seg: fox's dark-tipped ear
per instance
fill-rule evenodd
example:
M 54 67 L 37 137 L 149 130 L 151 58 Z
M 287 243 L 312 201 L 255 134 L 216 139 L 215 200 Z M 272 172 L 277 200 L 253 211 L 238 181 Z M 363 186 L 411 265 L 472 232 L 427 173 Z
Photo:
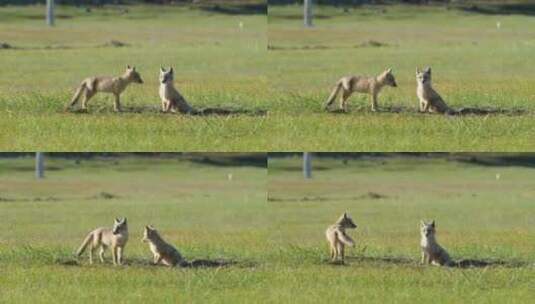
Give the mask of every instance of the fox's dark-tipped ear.
M 166 69 L 165 71 L 164 67 L 161 66 L 160 69 L 161 72 L 166 72 Z
M 433 227 L 435 227 L 435 220 L 432 220 L 433 221 L 429 224 Z
M 343 217 L 345 218 L 349 217 L 347 216 L 347 212 L 348 211 L 344 212 Z
M 425 72 L 430 73 L 431 73 L 431 68 L 429 67 L 428 66 L 425 70 Z
M 416 68 L 416 73 L 419 74 L 420 72 L 419 68 L 417 66 Z
M 174 73 L 174 71 L 173 67 L 170 67 L 170 71 L 169 69 L 170 73 Z
M 386 71 L 388 72 L 386 73 L 391 73 L 392 72 L 392 68 L 390 66 Z
M 116 222 L 120 222 L 120 221 L 116 216 L 115 221 Z
M 125 67 L 129 70 L 132 68 L 130 67 L 132 66 L 128 65 Z
M 124 217 L 123 222 L 126 223 L 127 223 L 127 219 L 128 218 Z

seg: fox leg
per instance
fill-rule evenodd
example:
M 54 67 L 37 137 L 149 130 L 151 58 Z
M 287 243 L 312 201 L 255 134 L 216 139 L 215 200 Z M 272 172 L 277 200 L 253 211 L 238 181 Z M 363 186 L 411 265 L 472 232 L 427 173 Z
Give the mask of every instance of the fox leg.
M 122 265 L 123 259 L 123 247 L 117 247 L 117 261 L 118 265 Z
M 162 101 L 162 112 L 163 112 L 165 113 L 168 106 L 167 106 L 169 102 L 167 100 L 163 100 L 165 101 Z
M 330 244 L 330 252 L 331 260 L 334 261 L 336 260 L 336 250 L 333 244 Z
M 371 109 L 373 112 L 377 111 L 378 106 L 377 101 L 378 97 L 378 93 L 377 92 L 373 92 L 372 95 L 371 101 L 372 99 L 371 105 Z
M 340 101 L 340 109 L 341 109 L 346 112 L 348 112 L 347 104 L 348 100 L 352 93 L 350 90 L 343 89 L 342 95 Z
M 162 259 L 161 255 L 159 254 L 155 254 L 153 258 L 153 264 L 155 265 L 159 264 Z
M 99 256 L 101 263 L 104 263 L 104 253 L 105 249 L 106 249 L 104 245 L 103 245 L 100 247 Z
M 115 97 L 114 102 L 114 111 L 119 112 L 121 111 L 120 99 L 120 95 L 118 94 L 114 94 Z
M 425 263 L 427 258 L 427 253 L 426 255 L 425 251 L 422 251 L 421 256 L 421 264 L 424 264 Z
M 89 257 L 89 264 L 93 264 L 93 256 L 94 246 L 92 245 L 90 245 L 89 252 L 88 251 Z
M 117 265 L 117 248 L 116 246 L 112 246 L 111 248 L 112 256 L 112 260 L 114 265 Z
M 82 102 L 82 107 L 81 105 L 82 110 L 86 110 L 87 108 L 87 104 L 90 99 L 94 96 L 96 92 L 95 91 L 90 89 L 86 87 L 86 88 L 84 91 Z
M 336 244 L 337 248 L 337 255 L 339 259 L 341 259 L 342 262 L 344 262 L 344 245 L 340 242 L 339 242 Z
M 172 101 L 167 101 L 166 108 L 165 112 L 169 112 L 171 110 L 173 103 Z

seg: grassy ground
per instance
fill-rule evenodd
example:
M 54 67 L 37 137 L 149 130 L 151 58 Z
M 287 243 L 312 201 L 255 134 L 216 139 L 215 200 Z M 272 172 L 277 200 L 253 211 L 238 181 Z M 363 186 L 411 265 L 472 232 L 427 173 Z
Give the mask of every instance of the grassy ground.
M 0 160 L 0 212 L 4 228 L 0 234 L 0 303 L 94 302 L 95 297 L 106 302 L 146 303 L 146 300 L 166 303 L 187 302 L 211 303 L 216 302 L 245 302 L 249 299 L 269 296 L 266 291 L 273 261 L 272 210 L 265 203 L 266 169 L 252 167 L 212 166 L 170 159 L 161 160 L 138 158 L 120 159 L 97 159 L 76 164 L 74 160 L 48 160 L 47 178 L 41 182 L 33 180 L 32 159 Z M 107 264 L 89 266 L 85 255 L 76 263 L 72 255 L 89 230 L 101 226 L 111 226 L 114 216 L 128 216 L 130 239 L 125 251 L 127 266 L 113 268 L 109 251 Z M 167 240 L 175 245 L 187 259 L 223 259 L 237 264 L 221 268 L 193 269 L 172 269 L 148 266 L 151 254 L 147 245 L 141 242 L 143 226 L 151 223 L 156 226 Z M 227 179 L 230 172 L 232 180 Z
M 535 99 L 532 54 L 535 50 L 535 35 L 530 29 L 535 26 L 535 18 L 526 14 L 499 15 L 433 6 L 364 6 L 348 9 L 320 6 L 315 7 L 315 28 L 304 29 L 302 25 L 302 6 L 270 6 L 268 12 L 268 31 L 269 57 L 273 64 L 266 74 L 272 86 L 278 89 L 274 97 L 272 118 L 277 123 L 274 132 L 279 135 L 270 143 L 274 150 L 351 151 L 522 151 L 533 150 Z M 393 68 L 399 87 L 385 89 L 380 97 L 381 113 L 371 113 L 366 95 L 354 95 L 350 102 L 350 114 L 336 114 L 323 112 L 322 106 L 335 83 L 341 76 L 355 74 L 376 75 L 388 67 Z M 449 117 L 416 113 L 417 106 L 415 72 L 415 67 L 433 67 L 433 85 L 453 108 L 470 107 L 502 109 L 508 112 L 523 111 L 522 115 L 505 115 Z M 401 108 L 401 113 L 388 112 L 393 108 Z
M 268 184 L 270 206 L 278 223 L 277 241 L 280 245 L 280 255 L 272 285 L 282 301 L 290 299 L 294 302 L 321 303 L 336 301 L 346 303 L 364 302 L 429 303 L 525 303 L 530 301 L 534 288 L 535 244 L 532 214 L 535 212 L 532 200 L 535 190 L 530 182 L 535 176 L 535 170 L 525 167 L 481 166 L 438 159 L 389 158 L 350 160 L 345 164 L 339 159 L 313 159 L 313 180 L 303 181 L 300 169 L 300 158 L 270 158 Z M 471 269 L 427 267 L 419 265 L 419 219 L 437 219 L 437 239 L 455 260 L 472 259 L 505 264 Z M 357 247 L 349 250 L 346 266 L 329 264 L 328 249 L 324 234 L 325 228 L 347 209 L 359 227 L 349 233 L 356 241 Z
M 240 14 L 234 15 L 221 12 L 226 6 L 221 4 L 219 11 L 178 6 L 107 6 L 86 12 L 85 8 L 61 7 L 57 9 L 57 25 L 53 28 L 44 27 L 44 6 L 0 7 L 0 41 L 10 43 L 13 49 L 0 49 L 4 71 L 0 76 L 0 148 L 4 151 L 22 150 L 69 151 L 138 151 L 143 150 L 204 151 L 265 150 L 269 146 L 266 116 L 254 115 L 258 110 L 268 110 L 267 79 L 261 71 L 266 64 L 266 17 L 263 13 Z M 121 75 L 127 64 L 135 65 L 146 83 L 142 85 L 133 84 L 121 97 L 125 112 L 120 114 L 112 113 L 112 96 L 98 95 L 91 100 L 88 114 L 64 113 L 63 109 L 82 79 L 92 75 Z M 217 107 L 244 111 L 252 113 L 225 117 L 191 117 L 180 115 L 164 115 L 159 113 L 158 78 L 160 65 L 175 67 L 175 84 L 191 104 L 196 108 Z M 112 40 L 128 43 L 126 47 L 111 47 L 106 44 Z

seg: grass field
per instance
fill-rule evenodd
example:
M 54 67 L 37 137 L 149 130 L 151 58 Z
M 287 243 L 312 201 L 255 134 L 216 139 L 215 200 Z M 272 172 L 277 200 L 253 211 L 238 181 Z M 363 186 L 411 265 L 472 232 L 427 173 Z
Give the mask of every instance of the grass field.
M 329 6 L 315 6 L 315 26 L 309 30 L 302 27 L 302 7 L 270 5 L 268 9 L 268 56 L 274 65 L 266 72 L 272 87 L 278 88 L 273 99 L 273 118 L 278 136 L 271 141 L 272 150 L 349 151 L 527 151 L 535 149 L 534 141 L 535 79 L 533 70 L 535 42 L 533 11 L 528 4 L 522 14 L 501 15 L 499 10 L 478 12 L 441 6 L 360 6 L 355 9 Z M 350 99 L 350 114 L 336 114 L 323 112 L 322 106 L 335 83 L 341 76 L 358 74 L 374 76 L 391 66 L 398 82 L 399 88 L 386 88 L 379 97 L 384 112 L 371 113 L 366 95 L 356 94 Z M 415 67 L 433 67 L 433 85 L 452 108 L 471 107 L 500 109 L 509 112 L 523 112 L 512 115 L 450 117 L 417 114 Z M 401 109 L 401 113 L 391 113 L 392 108 Z
M 346 165 L 339 159 L 313 158 L 313 180 L 303 181 L 299 158 L 270 158 L 268 183 L 270 208 L 274 210 L 278 228 L 276 240 L 280 247 L 280 256 L 274 270 L 277 278 L 272 281 L 281 299 L 304 303 L 324 303 L 328 302 L 361 303 L 529 303 L 535 287 L 534 207 L 533 200 L 535 190 L 531 182 L 535 176 L 535 169 L 527 167 L 482 166 L 442 159 L 400 158 L 372 158 L 350 159 Z M 419 265 L 419 219 L 437 219 L 437 238 L 455 260 L 472 259 L 504 264 L 481 268 L 442 268 Z M 349 250 L 346 266 L 330 264 L 324 230 L 347 209 L 359 227 L 349 233 L 356 241 L 357 247 Z
M 0 237 L 0 303 L 72 303 L 94 303 L 95 299 L 105 302 L 126 303 L 166 302 L 206 303 L 223 302 L 240 303 L 256 297 L 263 298 L 270 297 L 266 288 L 274 259 L 272 232 L 275 228 L 271 218 L 272 209 L 267 206 L 265 200 L 266 169 L 257 167 L 213 166 L 173 159 L 156 160 L 136 157 L 132 158 L 83 160 L 77 165 L 74 160 L 47 159 L 47 179 L 40 181 L 33 180 L 32 159 L 0 159 L 0 211 L 3 227 Z M 107 264 L 88 265 L 87 254 L 80 258 L 78 265 L 72 254 L 90 230 L 100 226 L 111 226 L 115 216 L 127 216 L 129 223 L 130 238 L 125 251 L 126 267 L 112 267 L 110 252 L 106 253 Z M 156 267 L 147 265 L 152 256 L 147 244 L 141 242 L 142 230 L 145 224 L 152 224 L 159 229 L 163 237 L 176 246 L 187 259 L 223 259 L 237 263 L 223 268 L 187 269 Z
M 262 70 L 266 65 L 266 12 L 252 10 L 243 12 L 235 8 L 239 14 L 226 14 L 226 9 L 232 10 L 234 6 L 223 4 L 217 7 L 159 6 L 106 6 L 86 11 L 84 7 L 61 6 L 57 8 L 57 22 L 54 28 L 45 27 L 44 6 L 0 6 L 0 40 L 10 45 L 12 49 L 0 49 L 3 71 L 0 76 L 0 150 L 5 151 L 174 151 L 262 151 L 269 147 L 266 115 L 254 115 L 259 111 L 268 110 L 267 78 Z M 144 85 L 133 84 L 121 95 L 125 113 L 113 114 L 113 96 L 96 95 L 89 104 L 89 114 L 66 113 L 62 110 L 83 78 L 95 75 L 121 75 L 127 64 L 135 65 L 145 81 Z M 166 115 L 159 113 L 158 78 L 160 65 L 175 67 L 175 84 L 189 102 L 196 108 L 217 107 L 248 112 L 252 115 L 194 117 L 179 115 Z M 108 46 L 113 39 L 129 45 L 122 47 Z

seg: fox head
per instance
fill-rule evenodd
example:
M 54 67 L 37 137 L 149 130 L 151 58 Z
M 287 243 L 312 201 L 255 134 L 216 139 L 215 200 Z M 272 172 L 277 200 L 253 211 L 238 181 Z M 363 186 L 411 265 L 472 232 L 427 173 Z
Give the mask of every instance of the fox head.
M 357 228 L 357 226 L 353 221 L 351 217 L 346 212 L 340 216 L 336 223 L 341 226 L 345 228 L 352 229 Z
M 426 237 L 434 236 L 436 231 L 435 228 L 435 222 L 433 219 L 431 223 L 426 223 L 422 220 L 421 219 L 420 227 L 420 231 L 422 236 L 428 238 Z
M 127 231 L 127 219 L 126 217 L 122 219 L 115 218 L 113 227 L 112 229 L 112 233 L 114 234 L 118 234 L 122 232 Z
M 171 66 L 167 72 L 162 66 L 160 69 L 160 75 L 159 79 L 162 84 L 164 84 L 168 82 L 172 82 L 174 78 L 174 71 L 172 67 Z
M 428 67 L 421 71 L 417 68 L 416 69 L 416 79 L 419 85 L 420 84 L 424 84 L 431 83 L 431 69 L 432 68 Z
M 142 84 L 143 82 L 139 73 L 137 72 L 135 67 L 133 66 L 127 65 L 125 73 L 126 76 L 130 81 Z
M 386 86 L 387 85 L 394 87 L 397 87 L 397 84 L 391 68 L 389 68 L 383 72 L 380 76 L 380 78 Z
M 147 225 L 144 229 L 142 241 L 145 242 L 147 242 L 153 239 L 154 237 L 154 236 L 158 235 L 156 229 L 151 225 Z

